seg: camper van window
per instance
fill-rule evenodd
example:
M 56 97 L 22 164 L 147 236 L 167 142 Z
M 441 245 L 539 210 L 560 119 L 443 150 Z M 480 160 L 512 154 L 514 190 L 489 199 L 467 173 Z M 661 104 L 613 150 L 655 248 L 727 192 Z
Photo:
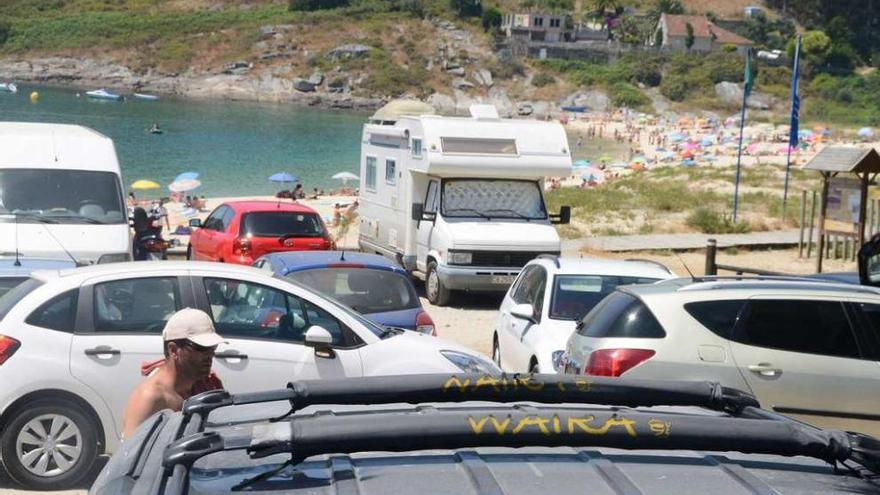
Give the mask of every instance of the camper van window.
M 541 192 L 537 182 L 524 180 L 462 179 L 449 179 L 442 182 L 441 214 L 446 218 L 467 217 L 494 218 L 516 218 L 532 220 L 546 219 L 547 215 Z
M 422 140 L 420 139 L 413 138 L 411 141 L 412 156 L 418 158 L 422 157 Z
M 434 180 L 429 183 L 429 184 L 423 211 L 429 213 L 436 213 L 437 209 L 437 200 L 438 182 Z
M 366 157 L 366 187 L 368 190 L 375 191 L 376 189 L 376 161 L 377 161 L 375 157 Z
M 385 177 L 386 183 L 394 185 L 396 182 L 396 164 L 395 160 L 391 159 L 386 159 L 385 166 Z
M 443 153 L 484 154 L 507 155 L 517 155 L 517 149 L 515 140 L 511 139 L 490 139 L 474 138 L 442 137 L 441 144 Z
M 126 222 L 125 208 L 117 174 L 109 172 L 49 169 L 5 169 L 0 172 L 0 215 L 19 214 L 18 221 L 24 223 L 49 222 L 79 224 L 120 224 Z

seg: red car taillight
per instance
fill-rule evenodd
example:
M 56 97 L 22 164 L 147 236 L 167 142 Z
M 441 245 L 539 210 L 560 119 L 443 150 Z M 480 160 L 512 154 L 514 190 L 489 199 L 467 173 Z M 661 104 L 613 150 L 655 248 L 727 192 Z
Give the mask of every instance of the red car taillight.
M 152 252 L 161 252 L 168 249 L 168 243 L 163 240 L 149 240 L 144 243 L 144 247 L 147 251 Z
M 656 354 L 654 350 L 640 349 L 601 349 L 591 353 L 588 361 L 585 366 L 583 373 L 586 375 L 618 377 L 634 367 L 646 361 Z
M 20 342 L 17 340 L 0 334 L 0 365 L 4 364 L 20 347 Z
M 232 250 L 233 254 L 238 255 L 246 255 L 250 253 L 251 247 L 250 239 L 238 237 L 233 240 L 232 246 Z
M 435 326 L 433 321 L 427 312 L 423 311 L 418 314 L 416 321 L 416 328 L 417 332 L 433 336 L 437 336 Z

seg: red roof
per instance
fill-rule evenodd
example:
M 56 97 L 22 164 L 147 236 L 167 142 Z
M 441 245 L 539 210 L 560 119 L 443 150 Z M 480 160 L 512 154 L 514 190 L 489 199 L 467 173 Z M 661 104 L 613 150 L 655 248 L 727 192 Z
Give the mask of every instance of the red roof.
M 288 199 L 281 199 L 278 201 L 254 200 L 231 201 L 224 203 L 238 213 L 252 212 L 257 211 L 275 211 L 305 213 L 316 213 L 314 209 L 302 203 L 295 203 Z
M 687 24 L 691 24 L 693 29 L 695 38 L 712 38 L 714 42 L 721 44 L 751 45 L 752 41 L 744 38 L 732 32 L 719 27 L 708 20 L 705 16 L 685 15 L 676 15 L 662 14 L 665 21 L 668 36 L 682 37 L 687 36 Z

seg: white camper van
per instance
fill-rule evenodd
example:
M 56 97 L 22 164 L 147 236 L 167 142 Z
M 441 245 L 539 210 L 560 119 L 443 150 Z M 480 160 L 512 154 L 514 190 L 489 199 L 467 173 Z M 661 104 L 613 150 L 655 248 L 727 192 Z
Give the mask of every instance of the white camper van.
M 16 251 L 25 257 L 73 259 L 78 265 L 130 260 L 130 238 L 119 165 L 112 140 L 96 131 L 81 126 L 37 123 L 0 122 L 0 255 L 14 255 Z
M 560 239 L 552 223 L 568 223 L 571 209 L 564 207 L 558 215 L 548 214 L 543 197 L 543 178 L 568 176 L 571 172 L 571 159 L 566 134 L 558 123 L 523 120 L 500 119 L 494 106 L 473 105 L 470 117 L 445 117 L 433 115 L 389 116 L 381 111 L 363 128 L 361 168 L 359 245 L 363 251 L 380 253 L 396 259 L 406 268 L 425 280 L 427 297 L 434 304 L 445 305 L 453 290 L 506 291 L 524 264 L 541 254 L 559 254 Z

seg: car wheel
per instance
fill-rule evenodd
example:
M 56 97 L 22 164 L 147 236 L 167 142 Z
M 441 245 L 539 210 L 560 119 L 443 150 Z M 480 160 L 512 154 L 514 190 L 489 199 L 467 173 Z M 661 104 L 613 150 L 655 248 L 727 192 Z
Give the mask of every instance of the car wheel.
M 495 364 L 501 369 L 501 355 L 500 346 L 498 341 L 497 336 L 493 340 L 493 348 L 492 357 Z
M 98 438 L 94 423 L 79 407 L 67 402 L 39 401 L 17 411 L 5 427 L 0 444 L 0 455 L 9 476 L 21 485 L 33 490 L 55 490 L 73 486 L 89 473 L 96 459 Z
M 451 291 L 444 287 L 437 272 L 437 265 L 435 261 L 428 262 L 425 289 L 427 298 L 431 304 L 438 306 L 446 306 L 449 301 Z
M 186 260 L 192 260 L 192 246 L 190 245 L 187 246 L 186 256 Z

